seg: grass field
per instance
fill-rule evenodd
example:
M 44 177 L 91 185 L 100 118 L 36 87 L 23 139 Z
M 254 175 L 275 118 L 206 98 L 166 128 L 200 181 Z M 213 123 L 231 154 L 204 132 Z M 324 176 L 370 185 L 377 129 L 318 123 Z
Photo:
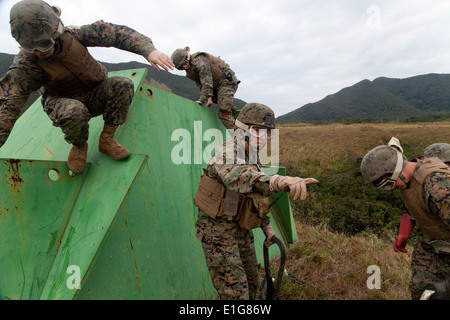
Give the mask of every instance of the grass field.
M 408 124 L 396 123 L 374 124 L 353 124 L 349 125 L 337 124 L 317 126 L 307 125 L 297 125 L 293 126 L 285 125 L 280 127 L 280 164 L 289 167 L 297 167 L 301 168 L 307 165 L 303 170 L 311 169 L 310 175 L 316 174 L 318 169 L 321 174 L 332 174 L 344 170 L 356 160 L 363 157 L 366 153 L 376 146 L 386 144 L 394 136 L 399 139 L 408 158 L 418 155 L 422 155 L 424 150 L 428 145 L 438 142 L 450 142 L 450 122 L 439 122 L 435 123 L 422 123 Z
M 410 299 L 408 284 L 410 276 L 409 264 L 413 240 L 408 241 L 408 254 L 395 253 L 392 247 L 396 235 L 402 209 L 402 204 L 399 193 L 376 190 L 371 186 L 363 186 L 359 166 L 362 158 L 370 150 L 378 145 L 387 144 L 392 135 L 399 139 L 408 159 L 423 154 L 424 149 L 429 145 L 438 142 L 450 142 L 450 122 L 438 122 L 436 123 L 417 123 L 353 124 L 349 125 L 337 124 L 314 126 L 305 124 L 280 126 L 280 164 L 286 167 L 288 175 L 318 178 L 320 183 L 308 188 L 310 195 L 305 202 L 295 201 L 291 202 L 296 222 L 299 241 L 288 250 L 285 274 L 280 299 L 293 300 L 328 299 L 359 300 L 401 300 Z M 374 265 L 380 268 L 381 288 L 369 290 L 366 282 L 371 275 L 367 268 Z

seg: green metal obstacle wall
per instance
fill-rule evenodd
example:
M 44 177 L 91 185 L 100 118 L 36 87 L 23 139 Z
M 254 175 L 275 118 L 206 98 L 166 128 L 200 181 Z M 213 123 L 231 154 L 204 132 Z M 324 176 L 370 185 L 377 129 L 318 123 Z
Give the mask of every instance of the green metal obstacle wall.
M 43 110 L 39 98 L 18 120 L 7 142 L 0 151 L 0 299 L 217 299 L 217 293 L 212 285 L 200 242 L 195 236 L 195 226 L 198 210 L 193 203 L 202 171 L 206 164 L 200 155 L 212 143 L 202 138 L 207 129 L 220 129 L 225 135 L 226 131 L 220 122 L 215 111 L 173 94 L 144 84 L 147 69 L 136 69 L 109 73 L 129 77 L 135 83 L 135 95 L 127 121 L 116 134 L 117 139 L 130 149 L 131 156 L 124 161 L 117 162 L 98 151 L 98 140 L 103 127 L 102 116 L 90 120 L 88 163 L 84 174 L 73 175 L 68 171 L 66 163 L 71 146 L 64 140 L 61 130 L 53 125 Z M 271 210 L 272 223 L 277 234 L 287 246 L 297 240 L 288 197 L 284 195 Z M 174 163 L 172 154 L 180 144 L 180 137 L 174 139 L 171 134 L 178 129 L 191 135 L 190 163 Z M 259 262 L 263 263 L 262 246 L 264 236 L 259 229 L 254 231 Z M 279 255 L 278 247 L 271 246 L 271 258 Z

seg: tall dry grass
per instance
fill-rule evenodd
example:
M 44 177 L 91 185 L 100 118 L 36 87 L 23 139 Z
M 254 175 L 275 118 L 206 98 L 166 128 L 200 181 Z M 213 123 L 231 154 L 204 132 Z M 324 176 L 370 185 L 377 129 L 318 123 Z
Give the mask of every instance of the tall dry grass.
M 285 268 L 286 272 L 283 279 L 280 299 L 285 300 L 410 300 L 408 285 L 411 272 L 409 266 L 412 247 L 408 244 L 408 253 L 397 253 L 393 251 L 392 242 L 384 240 L 372 235 L 365 235 L 349 236 L 329 231 L 326 226 L 313 226 L 297 222 L 296 226 L 299 239 L 292 248 L 288 250 Z M 368 270 L 369 266 L 379 266 L 381 289 L 370 289 L 366 282 L 373 273 Z M 274 271 L 279 266 L 274 262 Z
M 367 124 L 353 124 L 349 125 L 337 124 L 315 126 L 311 125 L 280 125 L 280 164 L 287 167 L 301 167 L 304 163 L 308 164 L 313 163 L 320 167 L 321 173 L 339 170 L 333 166 L 340 159 L 346 158 L 353 159 L 361 158 L 374 147 L 385 144 L 394 136 L 400 140 L 407 156 L 411 157 L 423 154 L 424 149 L 429 145 L 438 142 L 450 142 L 450 122 L 439 122 L 435 123 L 415 123 L 411 124 L 399 123 Z
M 283 281 L 281 299 L 296 300 L 327 299 L 359 300 L 363 299 L 404 300 L 410 299 L 408 285 L 410 277 L 410 258 L 413 242 L 408 242 L 408 254 L 395 253 L 392 247 L 397 232 L 392 230 L 380 236 L 365 231 L 360 234 L 352 235 L 330 231 L 326 223 L 311 225 L 304 221 L 296 211 L 299 207 L 298 202 L 292 205 L 299 239 L 288 252 L 286 266 L 287 273 Z M 339 183 L 342 175 L 347 175 L 347 181 L 353 179 L 362 158 L 367 152 L 378 145 L 387 144 L 392 135 L 399 139 L 408 158 L 421 155 L 428 145 L 438 142 L 450 142 L 450 121 L 436 123 L 407 123 L 362 124 L 300 125 L 284 125 L 280 127 L 280 164 L 286 167 L 288 176 L 291 172 L 305 176 L 322 177 L 323 181 L 317 186 L 317 190 L 330 181 Z M 372 265 L 380 266 L 382 284 L 380 289 L 370 290 L 366 284 L 368 277 L 367 268 Z M 311 199 L 322 199 L 313 195 Z

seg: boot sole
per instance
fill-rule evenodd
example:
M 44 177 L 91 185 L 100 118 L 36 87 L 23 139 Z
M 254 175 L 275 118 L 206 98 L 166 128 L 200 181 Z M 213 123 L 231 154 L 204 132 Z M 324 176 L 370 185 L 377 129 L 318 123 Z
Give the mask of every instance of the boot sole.
M 83 173 L 85 168 L 84 168 L 81 170 L 77 170 L 73 168 L 70 168 L 72 167 L 68 164 L 70 163 L 67 163 L 67 166 L 69 170 L 76 174 L 80 174 Z
M 130 152 L 129 152 L 126 154 L 120 157 L 114 157 L 106 151 L 102 149 L 99 148 L 99 151 L 104 154 L 108 155 L 113 159 L 117 161 L 123 160 L 129 157 L 130 156 Z

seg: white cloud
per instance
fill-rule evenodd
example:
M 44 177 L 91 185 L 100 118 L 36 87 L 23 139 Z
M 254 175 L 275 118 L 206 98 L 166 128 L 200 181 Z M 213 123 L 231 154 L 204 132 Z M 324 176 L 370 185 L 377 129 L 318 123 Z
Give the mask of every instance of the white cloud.
M 360 1 L 350 0 L 333 1 L 329 0 L 267 0 L 253 1 L 231 0 L 167 0 L 163 1 L 145 0 L 55 0 L 48 3 L 60 6 L 62 10 L 62 19 L 67 24 L 81 25 L 101 19 L 115 23 L 127 25 L 151 37 L 156 47 L 170 56 L 175 49 L 190 45 L 192 51 L 206 51 L 222 57 L 232 68 L 242 82 L 235 97 L 251 102 L 265 103 L 274 109 L 277 115 L 284 114 L 310 102 L 314 102 L 366 78 L 372 80 L 380 76 L 401 78 L 426 73 L 450 73 L 450 44 L 448 32 L 450 1 L 395 0 Z M 9 10 L 16 1 L 2 0 L 0 4 L 0 35 L 3 39 L 1 52 L 17 53 L 17 46 L 9 31 Z M 109 62 L 135 61 L 145 62 L 145 58 L 114 49 L 91 49 L 97 59 Z M 173 71 L 180 75 L 184 73 Z

